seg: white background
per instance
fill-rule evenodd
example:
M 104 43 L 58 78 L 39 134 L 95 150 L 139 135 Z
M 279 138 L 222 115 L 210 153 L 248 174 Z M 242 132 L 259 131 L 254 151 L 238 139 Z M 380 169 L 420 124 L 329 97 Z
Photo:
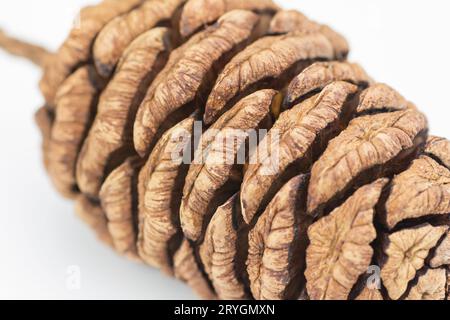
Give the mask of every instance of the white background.
M 0 298 L 108 299 L 190 299 L 195 297 L 185 285 L 161 275 L 157 271 L 124 260 L 98 242 L 92 232 L 74 217 L 72 203 L 61 199 L 52 188 L 41 165 L 39 133 L 33 121 L 33 113 L 43 102 L 37 86 L 41 71 L 24 60 L 13 58 L 0 52 L 0 280 Z M 329 24 L 349 38 L 352 49 L 350 59 L 361 63 L 374 79 L 391 85 L 416 104 L 428 115 L 432 134 L 450 137 L 449 101 L 450 51 L 448 36 L 450 29 L 450 2 L 439 0 L 285 0 L 280 2 L 282 6 L 301 10 L 312 19 Z M 65 37 L 78 10 L 83 5 L 95 3 L 95 0 L 16 0 L 0 2 L 0 28 L 22 38 L 38 42 L 54 51 Z M 67 269 L 73 265 L 81 269 L 81 289 L 75 291 L 66 289 Z

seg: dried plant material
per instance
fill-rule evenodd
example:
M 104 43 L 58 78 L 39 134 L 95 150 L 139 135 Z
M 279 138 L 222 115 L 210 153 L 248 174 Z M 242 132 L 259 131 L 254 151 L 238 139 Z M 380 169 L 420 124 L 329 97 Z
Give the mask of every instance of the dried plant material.
M 270 300 L 293 299 L 298 297 L 304 285 L 303 273 L 305 265 L 305 258 L 304 254 L 307 244 L 306 232 L 310 224 L 310 218 L 305 214 L 303 206 L 307 180 L 305 176 L 297 176 L 288 182 L 273 199 L 265 211 L 258 220 L 255 226 L 250 232 L 248 238 L 249 244 L 247 266 L 250 282 L 250 287 L 254 298 L 258 300 Z
M 179 209 L 182 193 L 183 181 L 186 170 L 181 160 L 190 141 L 180 141 L 180 138 L 185 138 L 191 135 L 193 130 L 194 118 L 190 117 L 165 133 L 155 146 L 147 162 L 142 169 L 139 178 L 139 233 L 137 244 L 140 257 L 149 265 L 160 268 L 167 273 L 171 273 L 172 265 L 172 258 L 181 231 L 179 223 Z
M 307 267 L 305 273 L 308 294 L 312 300 L 338 300 L 347 299 L 350 292 L 360 276 L 368 270 L 374 252 L 370 245 L 375 239 L 377 234 L 373 223 L 375 207 L 379 200 L 383 188 L 389 180 L 381 179 L 373 183 L 360 188 L 341 206 L 336 209 L 329 215 L 319 220 L 309 228 L 308 233 L 310 244 L 306 253 L 306 261 Z
M 213 286 L 219 298 L 225 300 L 240 300 L 248 298 L 242 279 L 237 266 L 242 258 L 238 255 L 243 255 L 238 250 L 242 251 L 245 247 L 238 243 L 240 229 L 237 222 L 236 209 L 239 201 L 236 194 L 224 204 L 218 208 L 211 220 L 205 233 L 205 238 L 199 250 L 201 259 L 205 270 L 211 280 Z
M 45 105 L 44 107 L 39 108 L 37 112 L 35 114 L 35 120 L 41 132 L 41 134 L 44 140 L 46 140 L 50 139 L 53 120 L 51 114 Z
M 179 279 L 187 283 L 193 290 L 197 295 L 203 299 L 210 300 L 217 299 L 214 293 L 210 288 L 209 284 L 202 273 L 195 259 L 194 252 L 190 244 L 187 240 L 183 240 L 182 244 L 174 256 L 174 266 L 175 276 Z
M 335 53 L 336 59 L 341 60 L 345 60 L 350 50 L 349 45 L 346 39 L 340 34 L 335 31 L 330 27 L 326 25 L 319 25 L 320 27 L 319 29 L 321 34 L 323 34 L 331 43 L 334 49 Z
M 282 34 L 297 31 L 308 33 L 321 33 L 330 41 L 335 51 L 336 57 L 338 59 L 343 59 L 348 55 L 349 49 L 348 43 L 344 37 L 329 27 L 309 20 L 301 13 L 295 10 L 280 10 L 274 17 L 271 22 L 270 30 L 269 31 L 274 34 Z
M 323 36 L 319 34 L 313 34 L 293 33 L 288 35 L 276 36 L 268 36 L 256 41 L 234 57 L 221 73 L 208 99 L 205 110 L 204 121 L 208 124 L 212 123 L 219 115 L 225 111 L 227 107 L 232 101 L 250 89 L 259 86 L 265 81 L 276 80 L 279 87 L 283 74 L 299 67 L 303 69 L 304 66 L 299 66 L 299 63 L 312 60 L 321 59 L 325 59 L 329 60 L 334 58 L 333 50 L 329 41 Z
M 405 98 L 396 91 L 390 87 L 385 84 L 377 83 L 372 85 L 361 93 L 360 97 L 360 101 L 356 111 L 359 113 L 367 112 L 388 110 L 391 111 L 397 111 L 407 109 L 409 105 Z
M 381 294 L 380 290 L 376 289 L 371 289 L 367 287 L 365 287 L 355 300 L 366 301 L 379 301 L 384 300 Z
M 446 236 L 439 245 L 436 250 L 433 257 L 430 262 L 430 266 L 433 268 L 437 268 L 446 265 L 450 266 L 450 231 L 449 233 L 448 231 Z
M 450 170 L 450 141 L 444 138 L 437 137 L 431 136 L 426 143 L 425 152 L 440 162 Z
M 386 255 L 386 261 L 381 270 L 381 277 L 391 299 L 398 300 L 406 291 L 409 283 L 416 276 L 416 272 L 424 266 L 424 260 L 428 257 L 430 250 L 434 248 L 438 242 L 442 237 L 448 228 L 444 226 L 438 227 L 434 227 L 428 224 L 426 224 L 415 228 L 402 230 L 388 236 L 384 251 Z
M 315 63 L 306 69 L 293 79 L 288 88 L 285 100 L 289 105 L 306 95 L 317 90 L 321 90 L 328 85 L 336 81 L 346 81 L 361 86 L 365 86 L 369 84 L 371 80 L 364 70 L 357 64 L 346 62 L 319 62 Z
M 278 10 L 278 6 L 276 6 L 272 0 L 249 0 L 245 1 L 239 0 L 189 0 L 184 7 L 183 10 L 180 23 L 180 32 L 183 37 L 187 37 L 191 35 L 199 29 L 204 26 L 212 23 L 218 19 L 227 12 L 238 9 L 254 11 L 259 13 L 262 12 L 274 12 Z
M 64 81 L 74 70 L 79 65 L 86 62 L 90 59 L 91 49 L 93 43 L 97 35 L 101 30 L 111 19 L 132 9 L 141 3 L 143 0 L 103 0 L 100 4 L 82 9 L 77 19 L 79 22 L 74 27 L 68 37 L 59 49 L 54 57 L 50 60 L 45 69 L 43 77 L 40 83 L 40 87 L 43 94 L 50 107 L 53 107 L 54 97 L 59 87 Z
M 136 149 L 141 156 L 146 154 L 159 128 L 170 114 L 192 103 L 197 107 L 196 96 L 202 91 L 201 86 L 207 82 L 217 64 L 227 55 L 240 48 L 240 46 L 252 37 L 259 20 L 258 16 L 248 11 L 232 11 L 221 17 L 217 24 L 196 35 L 185 44 L 172 53 L 166 66 L 155 80 L 149 90 L 139 109 L 134 129 L 134 140 Z
M 35 115 L 35 121 L 39 128 L 41 133 L 42 139 L 42 155 L 44 165 L 47 170 L 49 166 L 48 155 L 49 146 L 53 121 L 53 117 L 46 106 L 39 108 Z
M 426 117 L 417 111 L 408 110 L 398 112 L 378 114 L 360 117 L 352 120 L 347 128 L 336 138 L 331 141 L 322 156 L 313 166 L 311 172 L 311 182 L 309 187 L 308 206 L 308 212 L 313 215 L 331 200 L 345 192 L 360 175 L 364 173 L 364 180 L 372 176 L 377 176 L 389 171 L 389 165 L 385 165 L 395 159 L 403 152 L 413 149 L 421 138 L 427 127 Z M 370 170 L 376 171 L 370 173 Z
M 123 159 L 134 152 L 132 137 L 132 131 L 133 123 L 138 106 L 151 82 L 164 65 L 171 47 L 169 30 L 165 28 L 155 28 L 143 34 L 131 43 L 125 52 L 114 76 L 102 94 L 98 105 L 96 118 L 83 145 L 77 164 L 76 175 L 80 190 L 84 193 L 97 198 L 101 184 L 111 167 L 118 159 Z
M 111 74 L 124 51 L 134 39 L 152 28 L 165 21 L 170 21 L 178 8 L 182 5 L 185 0 L 150 0 L 144 2 L 141 6 L 124 15 L 117 17 L 108 23 L 99 34 L 95 42 L 93 49 L 93 57 L 97 69 L 100 75 L 106 78 Z
M 450 300 L 450 269 L 447 269 L 447 300 Z
M 426 156 L 422 156 L 414 161 L 409 169 L 403 172 L 394 178 L 389 196 L 386 205 L 386 223 L 388 227 L 392 229 L 400 222 L 407 219 L 419 218 L 430 215 L 446 214 L 450 213 L 450 171 L 432 159 Z
M 435 269 L 437 270 L 428 269 L 425 274 L 419 277 L 417 284 L 412 287 L 406 299 L 407 300 L 412 300 L 416 301 L 423 300 L 445 300 L 446 294 L 446 284 L 447 278 L 445 269 Z
M 136 214 L 137 216 L 135 201 L 134 188 L 134 184 L 136 180 L 137 172 L 140 165 L 140 160 L 135 158 L 129 158 L 120 166 L 113 171 L 107 178 L 102 186 L 100 193 L 100 197 L 101 205 L 105 213 L 107 221 L 108 229 L 115 247 L 118 252 L 133 260 L 138 260 L 136 245 Z
M 9 36 L 4 32 L 0 28 L 0 48 L 13 55 L 23 57 L 37 65 L 37 66 L 44 67 L 52 57 L 53 55 L 44 48 L 40 46 L 24 42 L 20 40 L 13 38 Z
M 291 32 L 295 30 L 300 31 L 306 32 L 310 30 L 313 30 L 317 31 L 317 24 L 310 20 L 302 13 L 298 11 L 294 10 L 279 10 L 275 15 L 271 21 L 269 31 L 272 34 L 282 34 Z
M 45 69 L 40 85 L 46 101 L 35 117 L 43 136 L 44 163 L 58 189 L 66 196 L 74 198 L 78 215 L 95 230 L 99 237 L 123 254 L 156 267 L 187 282 L 202 298 L 245 299 L 354 299 L 361 300 L 449 298 L 450 266 L 449 216 L 450 141 L 428 136 L 426 120 L 414 105 L 389 86 L 374 82 L 359 65 L 344 62 L 350 46 L 341 35 L 293 10 L 282 11 L 270 0 L 103 0 L 100 4 L 83 10 L 75 28 L 54 55 L 40 47 L 11 38 L 0 31 L 0 48 L 31 60 Z M 202 118 L 206 124 L 205 130 L 195 123 Z
M 310 154 L 319 153 L 323 150 L 313 150 L 313 145 L 326 146 L 328 140 L 340 130 L 341 122 L 345 122 L 345 111 L 344 106 L 349 97 L 357 91 L 357 86 L 344 82 L 335 82 L 326 87 L 320 94 L 309 99 L 282 114 L 268 134 L 261 142 L 253 155 L 246 171 L 242 185 L 241 198 L 243 216 L 246 222 L 250 223 L 260 208 L 265 206 L 273 194 L 269 191 L 274 190 L 281 177 L 289 170 L 293 173 L 299 170 L 307 170 L 313 160 Z M 303 160 L 304 164 L 294 165 Z
M 278 91 L 270 90 L 262 90 L 250 95 L 240 101 L 208 129 L 200 139 L 199 146 L 194 156 L 194 160 L 189 169 L 183 193 L 183 198 L 180 213 L 181 223 L 185 236 L 192 240 L 199 240 L 204 226 L 204 219 L 208 214 L 213 200 L 219 189 L 225 185 L 232 175 L 232 169 L 236 163 L 235 159 L 238 152 L 248 137 L 248 130 L 257 129 L 259 124 L 268 116 L 272 102 Z
M 77 215 L 83 222 L 94 230 L 99 240 L 108 245 L 113 247 L 113 242 L 110 234 L 107 227 L 107 221 L 104 213 L 99 203 L 95 203 L 83 195 L 79 195 L 75 201 L 75 211 Z
M 83 140 L 90 125 L 98 95 L 98 91 L 101 86 L 101 82 L 96 76 L 94 68 L 87 66 L 79 69 L 74 73 L 61 85 L 56 96 L 56 112 L 51 134 L 48 151 L 48 170 L 55 186 L 65 196 L 71 198 L 77 194 L 77 184 L 75 178 L 75 169 L 77 157 Z

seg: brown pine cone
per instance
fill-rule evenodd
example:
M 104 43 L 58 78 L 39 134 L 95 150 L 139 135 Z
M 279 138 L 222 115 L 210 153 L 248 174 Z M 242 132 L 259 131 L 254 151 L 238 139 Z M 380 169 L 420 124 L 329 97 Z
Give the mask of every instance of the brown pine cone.
M 388 85 L 374 82 L 359 65 L 345 61 L 349 51 L 346 40 L 328 27 L 311 21 L 299 12 L 282 10 L 269 0 L 104 0 L 101 4 L 82 10 L 80 27 L 74 29 L 56 54 L 38 62 L 45 65 L 41 88 L 47 103 L 35 116 L 42 130 L 44 159 L 49 175 L 62 195 L 76 200 L 76 213 L 97 231 L 100 238 L 128 257 L 158 268 L 186 282 L 203 298 L 236 299 L 353 299 L 367 300 L 398 299 L 448 299 L 450 267 L 450 141 L 428 136 L 427 119 L 416 107 Z

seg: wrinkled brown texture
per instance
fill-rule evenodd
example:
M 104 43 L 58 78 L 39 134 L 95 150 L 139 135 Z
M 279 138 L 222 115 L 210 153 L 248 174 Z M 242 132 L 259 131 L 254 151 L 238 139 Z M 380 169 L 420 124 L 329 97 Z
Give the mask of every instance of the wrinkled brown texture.
M 450 300 L 450 268 L 447 268 L 447 300 Z
M 99 203 L 95 203 L 90 200 L 86 197 L 80 194 L 75 200 L 75 212 L 80 219 L 87 225 L 93 229 L 97 236 L 99 240 L 110 246 L 113 246 L 113 241 L 109 232 L 107 225 L 107 221 L 104 212 Z
M 114 76 L 100 97 L 95 120 L 83 145 L 77 164 L 77 181 L 82 192 L 96 197 L 110 165 L 116 161 L 114 158 L 124 158 L 134 152 L 131 132 L 138 105 L 149 85 L 152 80 L 161 69 L 166 60 L 171 47 L 169 38 L 171 33 L 165 28 L 155 28 L 145 33 L 132 42 L 125 52 Z
M 194 253 L 193 249 L 187 240 L 183 240 L 183 241 L 180 247 L 177 251 L 174 256 L 174 272 L 176 277 L 182 281 L 186 282 L 193 290 L 198 296 L 204 299 L 210 299 L 208 300 L 217 299 L 214 293 L 210 288 L 209 284 L 202 273 L 195 259 Z
M 393 181 L 389 197 L 386 204 L 386 223 L 389 228 L 393 228 L 400 222 L 406 219 L 418 218 L 429 215 L 446 214 L 450 214 L 450 171 L 432 159 L 426 156 L 422 156 L 414 161 L 409 169 L 396 176 Z
M 381 171 L 388 169 L 383 167 L 388 162 L 396 157 L 403 151 L 413 148 L 417 143 L 416 139 L 427 127 L 426 119 L 421 113 L 411 110 L 379 114 L 357 118 L 351 121 L 348 127 L 336 138 L 331 141 L 323 154 L 313 166 L 311 172 L 311 182 L 309 187 L 308 204 L 308 212 L 312 214 L 319 208 L 344 191 L 352 181 L 367 170 L 379 166 Z
M 358 90 L 355 86 L 345 82 L 335 82 L 326 87 L 319 95 L 307 100 L 282 114 L 266 137 L 262 140 L 252 158 L 245 174 L 242 186 L 241 199 L 243 215 L 246 222 L 250 223 L 260 207 L 266 205 L 264 199 L 268 195 L 269 189 L 273 189 L 277 179 L 296 161 L 303 160 L 309 164 L 314 159 L 311 159 L 311 148 L 314 142 L 319 139 L 318 145 L 326 145 L 329 138 L 339 125 L 339 120 L 344 121 L 345 115 L 344 105 L 348 98 Z M 290 167 L 290 171 L 295 172 L 296 167 Z
M 424 275 L 420 276 L 417 283 L 411 289 L 408 295 L 405 300 L 445 300 L 446 294 L 446 281 L 447 283 L 446 270 L 444 269 L 428 269 Z
M 439 161 L 445 166 L 449 169 L 450 169 L 450 140 L 448 140 L 444 138 L 434 137 L 430 137 L 427 142 L 425 150 L 426 153 L 432 156 Z
M 112 172 L 104 182 L 100 191 L 100 197 L 101 205 L 105 213 L 107 222 L 108 229 L 113 241 L 115 249 L 120 253 L 134 260 L 138 260 L 136 245 L 136 208 L 133 203 L 134 199 L 134 192 L 133 185 L 138 168 L 140 163 L 139 159 L 134 158 L 130 158 Z
M 212 218 L 205 233 L 205 237 L 204 241 L 200 247 L 200 255 L 205 271 L 208 275 L 217 294 L 221 299 L 228 300 L 239 300 L 248 298 L 244 285 L 241 278 L 243 274 L 239 274 L 236 266 L 240 258 L 238 252 L 245 248 L 239 246 L 238 239 L 240 230 L 237 224 L 236 207 L 238 204 L 238 197 L 235 195 L 224 204 L 217 209 Z
M 234 164 L 236 164 L 235 157 L 249 135 L 248 130 L 257 129 L 259 125 L 269 114 L 271 105 L 277 92 L 273 90 L 261 90 L 241 100 L 230 110 L 226 113 L 205 132 L 201 138 L 192 163 L 190 167 L 184 188 L 182 204 L 180 210 L 181 223 L 185 236 L 192 240 L 198 240 L 201 236 L 205 216 L 217 190 L 223 186 L 230 178 Z
M 290 69 L 293 68 L 301 62 L 318 59 L 333 59 L 334 55 L 332 46 L 328 40 L 321 34 L 306 34 L 299 32 L 280 36 L 268 36 L 256 41 L 235 56 L 220 74 L 206 104 L 204 119 L 207 124 L 212 123 L 225 109 L 232 99 L 263 82 L 279 78 Z
M 160 268 L 170 274 L 172 266 L 172 258 L 175 236 L 180 233 L 180 228 L 178 214 L 181 197 L 182 187 L 183 169 L 182 158 L 185 148 L 189 146 L 190 138 L 193 128 L 194 118 L 191 117 L 181 122 L 173 128 L 167 131 L 158 142 L 140 173 L 139 178 L 139 234 L 137 242 L 140 257 L 149 265 Z M 180 137 L 185 139 L 180 141 Z
M 445 237 L 439 245 L 436 250 L 433 257 L 430 262 L 430 266 L 434 268 L 437 268 L 446 265 L 450 266 L 450 233 L 448 230 L 447 233 Z
M 302 13 L 298 11 L 294 10 L 280 10 L 273 18 L 271 22 L 269 32 L 275 34 L 279 34 L 291 32 L 295 30 L 304 31 L 313 30 L 316 28 L 316 24 L 310 20 Z
M 141 156 L 145 155 L 159 128 L 170 114 L 182 108 L 186 108 L 188 103 L 194 103 L 196 110 L 198 102 L 196 98 L 200 93 L 202 84 L 206 81 L 215 64 L 227 54 L 236 49 L 250 39 L 258 23 L 258 16 L 248 11 L 232 11 L 220 18 L 217 24 L 196 35 L 172 53 L 166 66 L 152 84 L 139 108 L 134 128 L 134 138 L 135 148 Z
M 448 228 L 444 226 L 434 227 L 428 224 L 400 231 L 393 234 L 389 235 L 385 242 L 385 247 L 384 252 L 386 256 L 386 261 L 382 268 L 381 273 L 383 284 L 386 288 L 391 299 L 396 300 L 402 297 L 406 290 L 410 281 L 416 276 L 416 272 L 424 266 L 424 263 L 430 252 L 442 237 Z
M 48 109 L 44 106 L 44 107 L 39 108 L 35 115 L 35 121 L 39 128 L 41 133 L 42 139 L 41 150 L 42 148 L 42 157 L 45 168 L 48 170 L 49 164 L 48 157 L 48 153 L 51 134 L 53 120 L 50 114 Z
M 191 35 L 200 28 L 214 22 L 227 12 L 238 9 L 247 10 L 251 10 L 257 12 L 274 12 L 279 9 L 272 0 L 248 0 L 244 1 L 240 0 L 188 0 L 185 6 L 181 17 L 180 26 L 180 32 L 182 36 L 187 37 Z
M 360 276 L 368 270 L 373 254 L 373 250 L 370 244 L 375 239 L 377 234 L 373 223 L 375 208 L 387 179 L 381 179 L 371 184 L 360 188 L 340 207 L 336 209 L 328 216 L 321 219 L 310 227 L 308 231 L 308 236 L 311 243 L 307 249 L 306 258 L 307 267 L 305 273 L 309 297 L 313 300 L 338 300 L 347 299 L 350 292 Z
M 113 18 L 130 10 L 140 4 L 143 0 L 103 0 L 100 4 L 83 8 L 80 13 L 78 19 L 78 25 L 74 26 L 69 36 L 61 46 L 53 58 L 48 63 L 44 71 L 43 77 L 40 83 L 40 87 L 43 94 L 50 107 L 53 107 L 54 98 L 59 87 L 63 82 L 77 66 L 89 60 L 91 52 L 91 47 L 97 35 L 104 26 Z
M 0 34 L 0 48 L 25 57 L 44 67 L 41 88 L 46 100 L 36 117 L 43 136 L 44 163 L 60 193 L 75 200 L 77 214 L 107 243 L 117 251 L 156 267 L 187 282 L 202 298 L 243 299 L 348 299 L 371 300 L 392 299 L 449 299 L 449 242 L 450 212 L 447 185 L 450 169 L 450 141 L 428 136 L 426 120 L 416 107 L 388 85 L 373 82 L 359 65 L 344 62 L 349 50 L 348 42 L 334 30 L 307 19 L 303 14 L 293 10 L 281 11 L 270 1 L 204 0 L 180 0 L 105 0 L 98 5 L 83 9 L 79 25 L 55 54 L 50 54 L 43 48 Z M 281 168 L 269 165 L 270 178 L 263 175 L 265 163 L 254 163 L 254 157 L 276 158 L 278 144 L 281 148 Z M 258 138 L 250 132 L 236 138 L 236 130 L 257 129 Z M 205 120 L 201 130 L 193 130 L 193 120 Z M 232 145 L 223 146 L 223 138 L 233 134 Z M 271 142 L 277 129 L 281 134 L 281 143 Z M 184 130 L 184 137 L 174 133 L 178 129 Z
M 315 63 L 306 69 L 296 77 L 293 79 L 288 88 L 286 96 L 286 102 L 290 104 L 309 93 L 319 90 L 336 81 L 344 81 L 352 83 L 356 85 L 368 85 L 371 81 L 369 77 L 361 67 L 357 64 L 345 62 L 338 62 L 321 62 Z
M 108 23 L 102 30 L 97 37 L 93 47 L 93 57 L 97 70 L 101 76 L 107 77 L 111 74 L 124 51 L 128 47 L 130 43 L 140 35 L 161 23 L 165 21 L 170 21 L 173 17 L 176 10 L 182 5 L 185 0 L 147 0 L 139 7 L 124 15 L 117 17 Z M 145 69 L 144 65 L 142 68 Z
M 377 83 L 372 85 L 361 93 L 360 100 L 359 104 L 356 111 L 359 113 L 368 112 L 387 110 L 391 110 L 396 111 L 407 109 L 409 105 L 405 98 L 392 88 L 383 83 Z
M 75 169 L 78 153 L 80 149 L 87 131 L 92 121 L 93 114 L 97 100 L 100 84 L 93 68 L 88 66 L 80 68 L 74 73 L 63 83 L 59 89 L 55 99 L 56 104 L 55 117 L 52 128 L 51 133 L 48 150 L 48 170 L 54 184 L 59 191 L 65 196 L 71 198 L 75 196 L 77 192 L 77 185 L 75 177 Z
M 377 289 L 371 289 L 367 287 L 366 286 L 360 294 L 359 294 L 355 300 L 368 301 L 378 301 L 383 300 L 383 298 L 379 290 Z
M 306 232 L 311 220 L 301 207 L 305 193 L 306 180 L 306 176 L 298 176 L 289 181 L 274 198 L 260 217 L 255 226 L 250 232 L 248 238 L 249 244 L 247 264 L 250 282 L 250 287 L 254 298 L 258 300 L 270 300 L 293 299 L 297 298 L 304 285 L 303 271 L 304 267 L 304 253 L 307 245 Z
M 295 10 L 282 10 L 277 13 L 271 21 L 270 32 L 276 34 L 281 34 L 295 31 L 299 31 L 307 33 L 313 33 L 317 32 L 323 34 L 332 43 L 335 53 L 337 59 L 345 59 L 349 51 L 349 45 L 346 39 L 341 35 L 329 27 L 309 20 L 301 13 Z

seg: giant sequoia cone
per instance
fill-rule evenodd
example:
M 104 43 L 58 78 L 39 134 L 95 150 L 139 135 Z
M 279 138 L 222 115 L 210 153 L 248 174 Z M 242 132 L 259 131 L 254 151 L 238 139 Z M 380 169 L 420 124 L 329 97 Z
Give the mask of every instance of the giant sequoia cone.
M 122 254 L 157 268 L 186 282 L 203 298 L 243 299 L 449 299 L 450 234 L 450 141 L 428 135 L 426 118 L 416 107 L 388 85 L 374 82 L 359 65 L 345 61 L 349 50 L 345 39 L 328 27 L 309 20 L 299 12 L 282 10 L 269 0 L 105 0 L 101 4 L 81 10 L 80 22 L 55 55 L 0 34 L 0 44 L 11 52 L 31 58 L 45 69 L 40 88 L 47 101 L 35 116 L 43 134 L 44 163 L 56 187 L 64 196 L 75 199 L 77 213 L 109 244 Z M 267 134 L 251 146 L 251 133 L 266 130 Z M 231 145 L 222 143 L 238 130 L 246 134 L 234 136 Z

